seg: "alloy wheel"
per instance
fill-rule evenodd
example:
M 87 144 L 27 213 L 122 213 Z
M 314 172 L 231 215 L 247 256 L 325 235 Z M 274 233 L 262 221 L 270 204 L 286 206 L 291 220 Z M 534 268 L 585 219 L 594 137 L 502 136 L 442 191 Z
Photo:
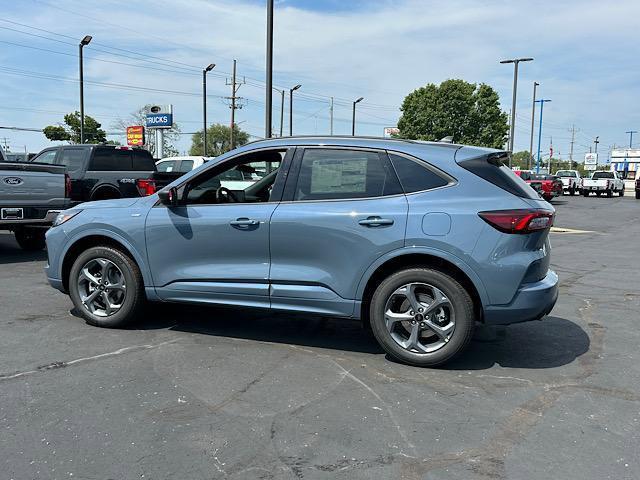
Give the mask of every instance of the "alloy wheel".
M 384 315 L 386 327 L 394 341 L 403 348 L 412 352 L 421 354 L 435 352 L 448 343 L 455 329 L 455 313 L 453 305 L 447 296 L 438 288 L 432 285 L 424 283 L 410 283 L 402 286 L 394 291 L 386 301 Z
M 110 260 L 103 258 L 95 258 L 88 261 L 82 268 L 79 273 L 77 281 L 78 292 L 83 305 L 92 315 L 103 317 L 109 317 L 119 311 L 126 297 L 126 286 L 124 274 L 116 264 Z

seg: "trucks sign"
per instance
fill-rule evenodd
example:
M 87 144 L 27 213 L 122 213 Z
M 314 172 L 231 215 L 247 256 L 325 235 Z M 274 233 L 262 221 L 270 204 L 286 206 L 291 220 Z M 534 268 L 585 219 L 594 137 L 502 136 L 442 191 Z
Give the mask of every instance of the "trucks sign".
M 150 107 L 149 113 L 146 114 L 146 128 L 170 128 L 173 126 L 172 109 L 172 105 L 154 105 Z
M 127 145 L 132 146 L 138 146 L 142 147 L 145 143 L 145 130 L 144 126 L 129 126 L 126 130 L 127 141 Z

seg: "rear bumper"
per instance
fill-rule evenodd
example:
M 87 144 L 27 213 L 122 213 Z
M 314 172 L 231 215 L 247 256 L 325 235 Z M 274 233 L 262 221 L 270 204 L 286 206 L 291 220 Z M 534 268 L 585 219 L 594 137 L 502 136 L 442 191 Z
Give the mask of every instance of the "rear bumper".
M 485 307 L 484 312 L 484 322 L 488 325 L 505 325 L 539 319 L 551 312 L 558 298 L 558 275 L 550 269 L 544 279 L 534 283 L 524 284 L 517 292 L 511 303 L 507 305 L 493 305 Z

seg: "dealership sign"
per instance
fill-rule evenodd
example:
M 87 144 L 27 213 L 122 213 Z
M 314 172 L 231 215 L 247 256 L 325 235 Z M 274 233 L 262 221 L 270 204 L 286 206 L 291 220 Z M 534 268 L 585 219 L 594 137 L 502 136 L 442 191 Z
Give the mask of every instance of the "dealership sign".
M 384 127 L 384 137 L 387 138 L 399 135 L 400 131 L 399 128 L 395 127 Z
M 585 165 L 597 165 L 598 163 L 598 154 L 596 153 L 588 153 L 584 155 L 586 156 L 584 161 Z
M 171 128 L 173 124 L 172 105 L 153 105 L 150 109 L 149 113 L 146 114 L 146 128 Z
M 145 126 L 129 126 L 126 130 L 127 141 L 127 145 L 132 146 L 143 146 L 145 143 Z

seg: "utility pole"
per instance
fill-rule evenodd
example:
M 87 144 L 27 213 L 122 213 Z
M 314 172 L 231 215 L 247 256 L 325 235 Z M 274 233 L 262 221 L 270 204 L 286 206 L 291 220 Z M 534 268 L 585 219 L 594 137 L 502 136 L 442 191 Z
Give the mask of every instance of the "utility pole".
M 281 102 L 280 123 L 280 129 L 279 136 L 282 137 L 283 135 L 283 127 L 284 109 L 285 95 L 285 91 L 284 89 L 280 91 L 281 95 Z
M 274 0 L 267 0 L 267 28 L 266 51 L 266 97 L 265 101 L 266 105 L 265 112 L 265 138 L 272 138 L 272 88 L 273 66 L 273 26 L 274 4 Z M 234 62 L 234 72 L 235 70 L 235 60 Z
M 596 136 L 594 140 L 595 149 L 594 153 L 598 154 L 597 153 L 598 149 L 598 144 L 600 143 L 599 138 L 599 136 Z
M 635 133 L 639 133 L 636 131 L 632 131 L 632 130 L 630 131 L 624 132 L 630 135 L 629 142 L 629 149 L 633 148 L 632 147 L 632 143 L 633 135 Z
M 332 137 L 333 133 L 333 123 L 334 103 L 334 97 L 330 97 L 330 134 Z
M 540 84 L 534 81 L 533 84 L 533 98 L 532 109 L 531 124 L 530 145 L 529 154 L 530 152 L 528 163 L 528 169 L 530 170 L 534 158 L 533 153 L 533 143 L 535 124 L 535 118 L 536 96 L 536 92 L 537 88 Z
M 572 135 L 571 137 L 570 148 L 569 158 L 572 166 L 573 160 L 573 155 L 575 139 L 575 134 L 577 131 L 574 124 L 570 130 L 570 131 Z
M 242 104 L 239 102 L 243 99 L 237 96 L 237 92 L 241 85 L 245 83 L 245 79 L 241 82 L 237 82 L 236 71 L 236 61 L 234 58 L 233 62 L 232 77 L 231 82 L 226 83 L 232 87 L 232 95 L 225 98 L 230 101 L 231 116 L 230 131 L 230 148 L 235 149 L 234 124 L 235 126 L 235 110 L 242 108 Z

